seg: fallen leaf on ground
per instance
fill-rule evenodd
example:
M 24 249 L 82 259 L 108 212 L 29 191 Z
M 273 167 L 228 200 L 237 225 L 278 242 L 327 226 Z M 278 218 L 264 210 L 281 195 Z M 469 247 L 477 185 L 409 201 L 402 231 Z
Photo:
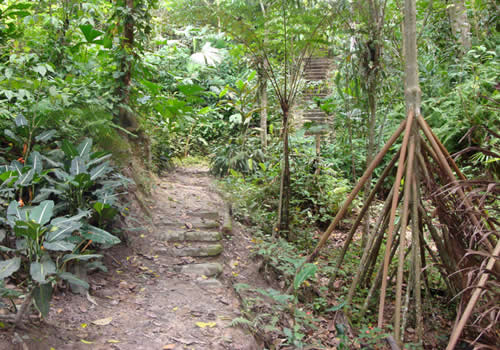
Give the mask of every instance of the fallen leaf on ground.
M 94 321 L 91 322 L 96 325 L 103 326 L 110 324 L 112 321 L 112 317 L 108 317 L 108 318 L 99 319 Z
M 201 328 L 205 328 L 207 327 L 212 328 L 216 326 L 216 322 L 196 322 L 195 325 Z
M 167 345 L 166 345 L 161 349 L 166 350 L 170 350 L 175 349 L 176 345 L 177 344 L 169 344 Z
M 80 341 L 85 344 L 93 344 L 93 342 L 87 341 L 83 339 L 80 340 Z
M 120 343 L 120 341 L 118 340 L 112 339 L 107 340 L 108 343 Z

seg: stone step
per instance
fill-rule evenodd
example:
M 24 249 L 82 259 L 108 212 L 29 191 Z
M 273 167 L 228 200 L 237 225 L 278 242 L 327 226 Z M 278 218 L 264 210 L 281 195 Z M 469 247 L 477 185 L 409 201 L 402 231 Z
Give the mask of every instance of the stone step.
M 191 242 L 195 241 L 206 242 L 216 242 L 221 240 L 222 236 L 220 232 L 216 231 L 188 230 L 190 231 L 174 230 L 167 230 L 169 231 L 162 232 L 158 234 L 158 239 L 169 242 L 179 242 L 186 241 Z
M 210 219 L 206 219 L 202 217 L 190 217 L 192 218 L 187 218 L 183 220 L 177 220 L 170 218 L 165 218 L 157 219 L 157 223 L 162 227 L 167 227 L 179 229 L 180 228 L 196 229 L 203 230 L 218 229 L 220 224 L 216 220 Z
M 327 71 L 331 70 L 332 65 L 328 63 L 323 64 L 323 63 L 321 64 L 316 64 L 306 65 L 304 68 L 304 72 L 307 72 L 313 70 L 318 70 Z
M 214 278 L 209 278 L 207 279 L 202 277 L 198 277 L 195 281 L 198 286 L 203 289 L 223 288 L 223 284 L 218 280 Z
M 220 263 L 216 263 L 210 262 L 212 263 L 200 263 L 184 265 L 174 267 L 174 271 L 190 275 L 210 277 L 217 276 L 223 271 L 223 267 Z
M 330 69 L 330 67 L 328 66 L 317 66 L 315 67 L 306 67 L 304 71 L 304 73 L 322 73 L 327 74 Z
M 222 253 L 223 248 L 222 245 L 217 243 L 218 244 L 214 244 L 195 246 L 190 246 L 176 247 L 171 249 L 172 255 L 180 257 L 188 256 L 195 257 L 212 257 L 217 256 Z
M 220 216 L 218 212 L 210 211 L 191 211 L 193 212 L 188 212 L 187 215 L 192 217 L 196 217 L 204 219 L 214 220 L 218 220 Z
M 325 124 L 325 125 L 330 123 L 331 122 L 325 119 L 321 119 L 319 118 L 315 119 L 307 118 L 303 119 L 303 122 L 310 122 L 314 124 L 314 125 Z
M 328 119 L 328 115 L 324 113 L 304 113 L 303 115 L 303 119 L 308 119 L 312 118 L 313 119 L 319 119 L 317 118 L 324 119 Z
M 326 76 L 321 75 L 317 76 L 311 76 L 307 75 L 304 77 L 307 82 L 311 82 L 322 81 L 326 79 Z
M 321 76 L 326 77 L 328 75 L 328 71 L 330 71 L 326 69 L 324 70 L 310 71 L 306 71 L 304 72 L 304 76 Z

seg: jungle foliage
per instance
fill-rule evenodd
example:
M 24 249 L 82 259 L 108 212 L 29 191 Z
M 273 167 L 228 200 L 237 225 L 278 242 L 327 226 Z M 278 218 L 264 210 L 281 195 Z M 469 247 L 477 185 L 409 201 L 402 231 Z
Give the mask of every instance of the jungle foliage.
M 246 320 L 236 320 L 256 331 L 284 338 L 288 345 L 299 347 L 311 342 L 315 321 L 302 308 L 307 308 L 316 316 L 337 314 L 344 302 L 331 296 L 333 283 L 347 293 L 345 283 L 355 271 L 354 261 L 362 254 L 361 244 L 348 254 L 341 282 L 326 283 L 335 272 L 330 262 L 340 254 L 335 246 L 326 252 L 316 268 L 310 267 L 300 276 L 293 273 L 319 240 L 319 233 L 327 227 L 375 154 L 405 117 L 402 12 L 398 1 L 310 1 L 182 0 L 88 1 L 58 0 L 26 1 L 0 0 L 0 183 L 1 295 L 12 298 L 22 293 L 11 285 L 23 285 L 26 304 L 33 298 L 39 311 L 46 315 L 52 287 L 64 281 L 89 286 L 68 271 L 79 261 L 101 269 L 99 250 L 119 242 L 112 225 L 124 206 L 117 199 L 129 182 L 118 170 L 128 164 L 133 149 L 146 170 L 160 174 L 173 168 L 177 159 L 193 156 L 208 158 L 211 170 L 231 197 L 235 216 L 254 228 L 259 247 L 257 255 L 289 286 L 288 294 L 240 286 L 239 290 L 253 290 L 254 300 L 246 307 Z M 495 222 L 491 235 L 498 242 L 498 199 L 500 167 L 499 103 L 500 42 L 497 3 L 484 0 L 426 0 L 417 2 L 418 63 L 423 115 L 471 182 L 475 198 Z M 332 117 L 318 151 L 309 125 L 299 122 L 303 93 L 312 84 L 301 77 L 306 61 L 316 55 L 327 55 L 335 62 L 327 83 L 329 94 L 311 101 Z M 370 330 L 374 315 L 368 311 L 365 318 L 352 317 L 355 327 L 369 331 L 354 339 L 347 329 L 336 326 L 338 348 L 378 342 L 389 329 Z M 488 342 L 493 331 L 485 311 L 500 312 L 485 301 L 480 324 L 470 328 L 470 342 L 479 334 Z M 447 290 L 447 282 L 439 277 L 439 263 L 429 268 L 430 291 Z M 253 313 L 268 299 L 274 300 L 275 309 L 287 316 L 278 319 Z M 455 6 L 464 5 L 467 33 L 457 31 Z M 391 171 L 377 193 L 377 199 L 386 196 L 397 174 Z M 288 191 L 287 229 L 281 231 L 283 192 Z M 361 203 L 355 200 L 348 212 L 359 213 Z M 426 339 L 441 347 L 443 339 Z M 369 185 L 382 174 L 377 168 Z M 281 180 L 288 166 L 290 179 Z M 346 219 L 342 227 L 348 229 L 352 219 Z M 320 286 L 313 290 L 308 280 Z M 367 285 L 356 305 L 368 291 Z

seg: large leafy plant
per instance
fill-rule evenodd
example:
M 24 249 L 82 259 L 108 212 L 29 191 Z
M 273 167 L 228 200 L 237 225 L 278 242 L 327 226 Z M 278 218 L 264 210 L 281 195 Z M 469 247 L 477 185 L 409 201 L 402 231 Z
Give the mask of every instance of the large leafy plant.
M 57 281 L 64 280 L 87 289 L 88 283 L 69 272 L 68 266 L 76 262 L 87 264 L 89 268 L 105 268 L 99 260 L 103 256 L 92 252 L 96 245 L 107 247 L 119 243 L 120 239 L 104 229 L 119 211 L 116 201 L 119 189 L 126 184 L 127 180 L 118 174 L 110 164 L 110 155 L 103 152 L 92 152 L 92 141 L 89 137 L 76 146 L 65 140 L 56 144 L 61 148 L 54 148 L 44 144 L 55 135 L 55 131 L 46 131 L 36 134 L 36 128 L 23 117 L 17 117 L 14 127 L 5 131 L 5 136 L 12 151 L 21 150 L 21 157 L 9 161 L 4 158 L 0 164 L 0 202 L 6 209 L 0 220 L 0 242 L 0 249 L 8 258 L 0 262 L 0 294 L 9 297 L 17 297 L 12 289 L 6 288 L 5 278 L 10 278 L 23 283 L 29 288 L 25 300 L 29 304 L 32 297 L 43 316 L 47 316 L 53 286 Z

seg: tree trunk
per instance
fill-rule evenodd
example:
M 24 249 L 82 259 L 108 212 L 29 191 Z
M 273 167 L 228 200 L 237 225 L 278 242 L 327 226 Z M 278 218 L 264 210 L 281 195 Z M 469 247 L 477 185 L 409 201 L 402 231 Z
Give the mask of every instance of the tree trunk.
M 376 116 L 376 95 L 377 83 L 375 80 L 377 79 L 377 75 L 376 71 L 374 71 L 371 78 L 373 80 L 369 82 L 368 93 L 369 116 L 368 125 L 368 139 L 366 161 L 366 167 L 372 162 L 375 151 L 375 138 Z M 364 247 L 368 238 L 370 229 L 370 211 L 368 210 L 365 215 L 363 228 L 362 243 L 362 247 Z M 372 176 L 370 176 L 365 186 L 364 191 L 364 200 L 366 200 L 370 191 L 371 186 L 371 182 Z
M 283 139 L 283 164 L 281 176 L 280 196 L 278 218 L 278 225 L 277 230 L 287 235 L 288 240 L 294 240 L 295 237 L 289 232 L 289 206 L 291 194 L 290 181 L 289 149 L 288 123 L 289 111 L 286 107 L 283 110 L 283 131 L 282 135 Z
M 134 41 L 134 22 L 133 18 L 134 4 L 134 0 L 126 0 L 125 5 L 130 13 L 124 19 L 122 44 L 123 56 L 121 59 L 121 70 L 122 74 L 121 85 L 119 89 L 120 104 L 118 107 L 118 116 L 120 124 L 125 128 L 132 131 L 136 131 L 138 128 L 138 124 L 137 119 L 133 113 L 131 113 L 127 107 L 130 101 L 130 91 L 132 72 L 133 53 Z
M 448 12 L 450 19 L 450 23 L 453 35 L 457 38 L 464 52 L 467 52 L 471 47 L 471 27 L 468 19 L 466 6 L 465 5 L 464 0 L 453 0 L 453 3 L 448 6 Z
M 258 94 L 260 106 L 260 133 L 262 150 L 264 151 L 267 147 L 267 121 L 268 111 L 267 113 L 268 106 L 267 83 L 267 78 L 264 71 L 262 67 L 258 67 Z
M 370 40 L 366 43 L 365 52 L 364 65 L 366 85 L 366 89 L 368 100 L 368 118 L 367 122 L 368 132 L 368 137 L 366 161 L 366 167 L 370 164 L 374 156 L 375 150 L 375 135 L 376 121 L 377 99 L 378 80 L 379 74 L 379 64 L 381 53 L 380 36 L 384 21 L 383 14 L 379 13 L 379 4 L 376 0 L 371 0 L 367 2 L 368 4 L 368 13 L 370 32 Z M 367 210 L 364 220 L 362 240 L 362 248 L 365 245 L 369 232 L 370 212 Z M 364 188 L 364 198 L 366 201 L 371 185 L 371 175 Z

